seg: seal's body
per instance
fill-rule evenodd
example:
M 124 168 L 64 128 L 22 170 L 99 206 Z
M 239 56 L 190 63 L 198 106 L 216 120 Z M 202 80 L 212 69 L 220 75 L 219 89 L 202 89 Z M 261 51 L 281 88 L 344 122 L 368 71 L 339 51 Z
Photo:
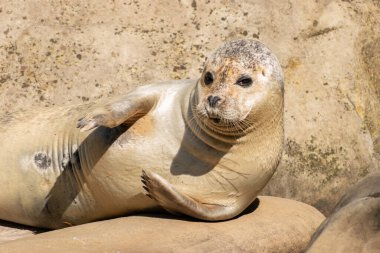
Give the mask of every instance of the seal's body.
M 199 80 L 174 81 L 140 87 L 121 97 L 101 102 L 41 111 L 28 118 L 22 115 L 2 124 L 3 130 L 0 134 L 0 184 L 3 189 L 0 193 L 0 219 L 39 227 L 58 228 L 160 207 L 174 213 L 180 213 L 207 220 L 221 220 L 231 218 L 238 214 L 250 204 L 274 173 L 281 156 L 283 141 L 283 89 L 281 70 L 275 57 L 260 42 L 240 40 L 227 43 L 221 47 L 206 65 L 204 72 Z M 243 50 L 250 50 L 249 61 L 242 56 L 248 53 Z

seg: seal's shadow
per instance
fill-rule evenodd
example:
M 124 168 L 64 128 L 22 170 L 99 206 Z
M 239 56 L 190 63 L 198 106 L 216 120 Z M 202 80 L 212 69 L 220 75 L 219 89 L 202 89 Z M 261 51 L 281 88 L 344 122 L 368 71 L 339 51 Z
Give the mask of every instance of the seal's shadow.
M 58 221 L 59 221 L 68 207 L 73 204 L 76 205 L 76 198 L 83 188 L 87 178 L 96 164 L 108 149 L 119 137 L 121 135 L 129 129 L 130 125 L 121 125 L 114 128 L 99 127 L 91 132 L 81 143 L 76 151 L 72 153 L 64 154 L 60 166 L 61 172 L 45 200 L 45 204 L 41 213 L 46 216 Z M 64 224 L 57 224 L 57 226 L 61 226 Z
M 200 176 L 209 172 L 217 165 L 224 166 L 219 162 L 232 146 L 232 144 L 225 144 L 223 152 L 211 147 L 208 143 L 218 142 L 219 141 L 206 134 L 199 135 L 199 131 L 203 131 L 198 127 L 194 127 L 191 129 L 189 125 L 185 123 L 185 130 L 180 147 L 171 164 L 170 171 L 172 175 L 183 175 Z M 190 119 L 195 118 L 189 106 L 187 113 L 187 118 Z
M 230 219 L 225 220 L 221 221 L 210 221 L 200 220 L 189 216 L 181 215 L 182 214 L 176 215 L 170 214 L 164 210 L 152 212 L 148 212 L 136 215 L 138 216 L 154 218 L 158 218 L 176 220 L 180 220 L 192 222 L 207 222 L 211 223 L 218 222 L 222 222 L 237 219 L 244 216 L 249 215 L 254 212 L 259 208 L 260 204 L 260 199 L 256 198 L 245 210 L 238 215 Z

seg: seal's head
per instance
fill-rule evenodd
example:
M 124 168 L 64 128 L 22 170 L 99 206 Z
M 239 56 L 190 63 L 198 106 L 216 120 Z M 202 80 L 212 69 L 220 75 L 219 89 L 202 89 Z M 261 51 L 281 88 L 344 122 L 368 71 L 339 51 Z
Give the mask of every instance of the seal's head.
M 200 79 L 197 86 L 195 94 L 197 98 L 196 109 L 196 113 L 201 117 L 203 122 L 208 125 L 212 125 L 217 128 L 223 125 L 233 125 L 240 128 L 253 124 L 258 121 L 271 116 L 269 111 L 275 111 L 282 110 L 283 100 L 283 78 L 281 68 L 277 59 L 267 47 L 258 41 L 240 39 L 228 42 L 223 45 L 215 51 L 207 61 Z M 264 113 L 267 117 L 263 118 Z

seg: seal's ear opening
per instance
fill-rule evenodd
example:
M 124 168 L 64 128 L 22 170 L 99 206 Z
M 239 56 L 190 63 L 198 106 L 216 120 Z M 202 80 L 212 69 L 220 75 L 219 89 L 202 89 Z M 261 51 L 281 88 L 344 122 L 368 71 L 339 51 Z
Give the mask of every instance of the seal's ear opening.
M 262 69 L 262 71 L 261 72 L 264 77 L 268 76 L 267 75 L 267 73 L 266 69 Z
M 268 77 L 269 73 L 269 72 L 265 67 L 260 65 L 259 67 L 258 65 L 257 72 L 257 73 L 263 76 L 264 77 Z

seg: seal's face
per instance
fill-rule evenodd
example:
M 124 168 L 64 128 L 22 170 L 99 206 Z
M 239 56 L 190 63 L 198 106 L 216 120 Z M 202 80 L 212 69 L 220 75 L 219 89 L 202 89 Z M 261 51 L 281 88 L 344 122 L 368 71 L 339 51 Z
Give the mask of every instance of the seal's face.
M 246 40 L 234 40 L 226 43 L 215 51 L 206 63 L 202 74 L 196 89 L 196 113 L 201 120 L 208 126 L 213 126 L 214 130 L 225 132 L 225 129 L 234 129 L 239 132 L 263 121 L 270 120 L 278 111 L 282 110 L 283 102 L 283 79 L 280 65 L 277 59 L 268 48 L 258 41 Z
M 260 100 L 263 100 L 268 89 L 266 71 L 262 66 L 253 66 L 249 70 L 234 58 L 224 59 L 219 65 L 208 63 L 205 68 L 199 82 L 198 93 L 199 102 L 196 109 L 209 120 L 216 124 L 223 123 L 232 123 L 244 121 L 251 111 L 254 105 L 260 103 Z
M 263 111 L 270 117 L 270 111 L 275 105 L 275 100 L 282 102 L 276 104 L 282 105 L 283 93 L 282 73 L 280 65 L 278 61 L 268 48 L 258 41 L 244 40 L 236 40 L 227 43 L 220 47 L 215 52 L 206 63 L 202 74 L 197 86 L 196 92 L 197 98 L 196 110 L 205 123 L 217 126 L 222 126 L 223 124 L 232 125 L 241 129 L 248 125 L 251 125 L 255 118 L 255 114 L 262 114 Z

